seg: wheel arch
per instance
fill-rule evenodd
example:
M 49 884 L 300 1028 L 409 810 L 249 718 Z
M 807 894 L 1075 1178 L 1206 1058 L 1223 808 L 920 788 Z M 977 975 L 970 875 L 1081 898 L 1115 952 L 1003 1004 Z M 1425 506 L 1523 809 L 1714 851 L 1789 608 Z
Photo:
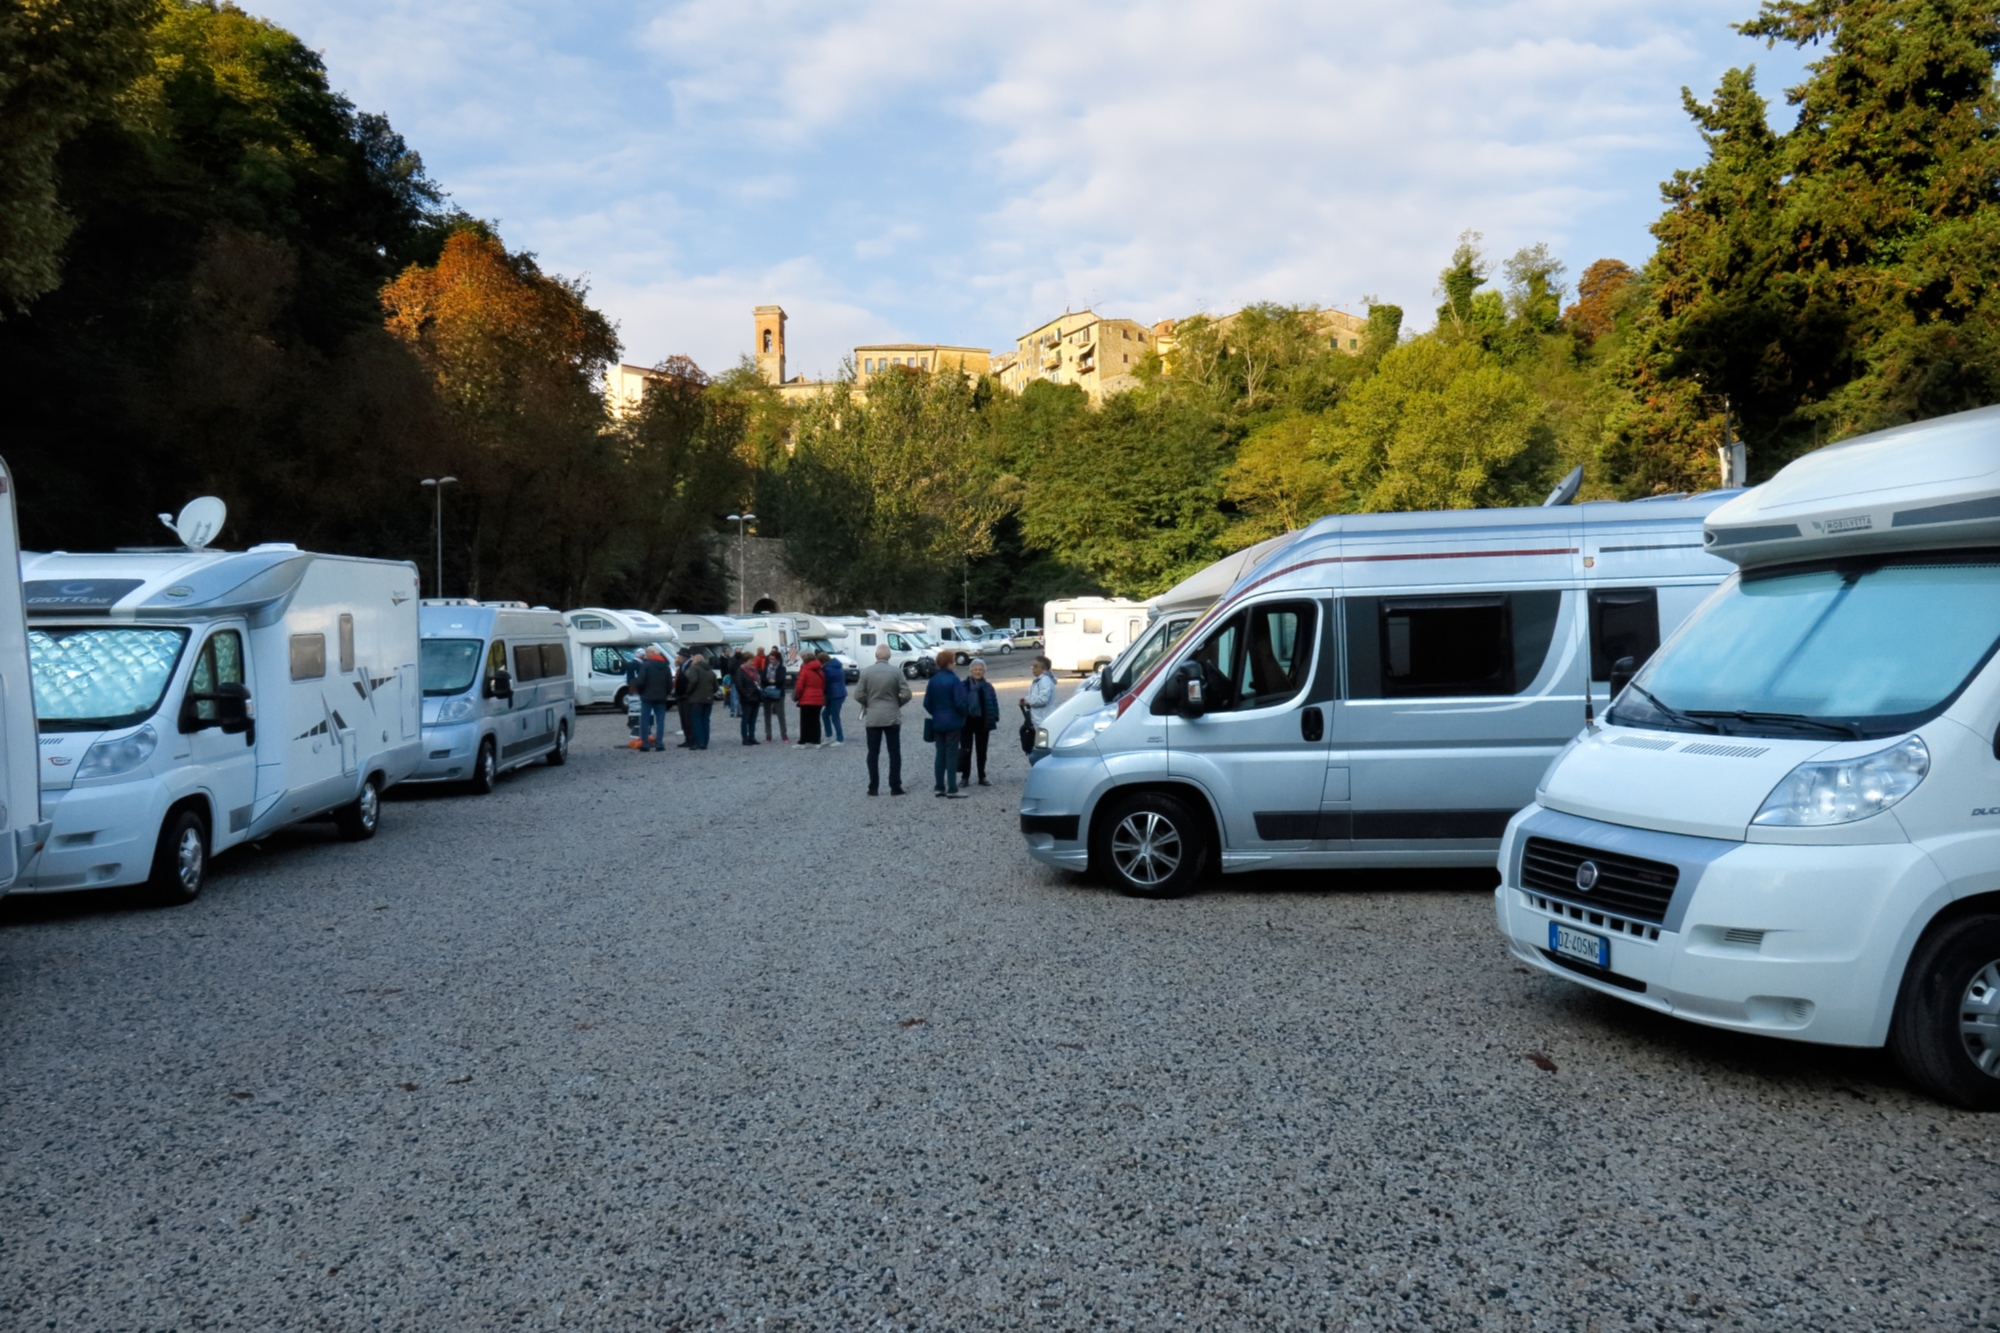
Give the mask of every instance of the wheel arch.
M 1087 850 L 1096 847 L 1098 830 L 1106 812 L 1113 804 L 1136 795 L 1165 794 L 1187 801 L 1204 821 L 1212 850 L 1219 857 L 1223 847 L 1219 816 L 1209 795 L 1199 784 L 1187 779 L 1163 778 L 1147 778 L 1140 780 L 1113 784 L 1103 790 L 1092 805 L 1081 831 L 1084 846 Z
M 2000 890 L 1972 894 L 1943 903 L 1910 934 L 1908 948 L 1899 952 L 1899 964 L 1886 1012 L 1879 1023 L 1884 1041 L 1904 1004 L 1911 981 L 1911 963 L 1933 936 L 1959 922 L 1980 915 L 2000 916 Z

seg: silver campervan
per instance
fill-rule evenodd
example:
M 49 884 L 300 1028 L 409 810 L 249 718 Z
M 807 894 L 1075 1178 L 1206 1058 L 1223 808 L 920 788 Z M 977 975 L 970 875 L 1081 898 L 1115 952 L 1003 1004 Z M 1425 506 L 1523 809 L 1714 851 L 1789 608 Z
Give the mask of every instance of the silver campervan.
M 1326 517 L 1248 573 L 1166 652 L 1103 707 L 1070 719 L 1026 781 L 1019 818 L 1032 856 L 1057 868 L 1096 870 L 1130 893 L 1163 897 L 1189 892 L 1209 869 L 1492 864 L 1509 818 L 1532 799 L 1537 778 L 1584 722 L 1587 703 L 1604 700 L 1730 571 L 1703 549 L 1702 519 L 1733 492 L 1692 497 L 1562 507 Z
M 542 759 L 552 766 L 565 763 L 575 724 L 575 685 L 571 670 L 569 629 L 560 614 L 549 609 L 486 604 L 456 599 L 424 600 L 419 611 L 424 759 L 411 782 L 464 782 L 473 793 L 490 793 L 501 772 Z

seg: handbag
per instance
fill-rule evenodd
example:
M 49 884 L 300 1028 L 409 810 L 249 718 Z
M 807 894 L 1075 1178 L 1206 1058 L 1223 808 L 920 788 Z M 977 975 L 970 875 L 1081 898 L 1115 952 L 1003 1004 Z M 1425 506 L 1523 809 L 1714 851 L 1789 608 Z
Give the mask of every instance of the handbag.
M 922 739 L 924 743 L 933 743 L 935 739 L 935 734 L 932 719 L 926 718 L 923 725 Z
M 783 698 L 782 692 L 777 686 L 767 684 L 762 687 L 762 697 L 767 701 L 777 701 Z
M 1019 740 L 1024 754 L 1031 754 L 1035 747 L 1036 728 L 1031 720 L 1024 720 L 1019 730 Z

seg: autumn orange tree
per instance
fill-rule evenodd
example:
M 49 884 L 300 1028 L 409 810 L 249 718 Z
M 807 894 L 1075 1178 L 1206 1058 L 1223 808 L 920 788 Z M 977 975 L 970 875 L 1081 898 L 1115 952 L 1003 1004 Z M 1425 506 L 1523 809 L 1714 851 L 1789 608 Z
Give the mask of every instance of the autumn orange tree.
M 410 349 L 433 381 L 451 432 L 450 465 L 461 486 L 447 501 L 461 516 L 448 529 L 465 560 L 464 586 L 474 597 L 489 589 L 515 595 L 524 589 L 573 605 L 615 565 L 626 498 L 621 452 L 609 423 L 599 381 L 619 349 L 614 328 L 587 303 L 583 284 L 541 272 L 531 255 L 509 251 L 487 228 L 467 222 L 446 239 L 436 264 L 410 266 L 381 292 L 387 328 Z

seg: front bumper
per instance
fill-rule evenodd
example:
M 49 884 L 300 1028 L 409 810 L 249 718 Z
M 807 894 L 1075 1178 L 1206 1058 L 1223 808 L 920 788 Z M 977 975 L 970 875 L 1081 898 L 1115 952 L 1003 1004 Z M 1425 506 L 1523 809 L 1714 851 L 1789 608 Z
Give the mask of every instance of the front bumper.
M 1872 1046 L 1883 1043 L 1900 978 L 1917 930 L 1948 897 L 1944 879 L 1931 859 L 1909 843 L 1835 846 L 1740 843 L 1657 834 L 1530 807 L 1511 824 L 1501 852 L 1495 916 L 1516 958 L 1542 971 L 1661 1012 L 1722 1028 L 1841 1045 Z M 1522 883 L 1520 846 L 1534 833 L 1594 849 L 1644 855 L 1678 866 L 1681 877 L 1661 922 L 1648 922 L 1597 909 L 1584 891 L 1546 889 Z M 1550 925 L 1557 924 L 1609 940 L 1609 969 L 1560 960 L 1551 951 Z
M 416 769 L 405 781 L 414 783 L 460 781 L 470 779 L 482 729 L 477 719 L 453 724 L 427 724 L 422 727 L 422 758 Z
M 52 824 L 42 851 L 27 862 L 10 892 L 24 894 L 77 891 L 143 883 L 148 876 L 166 807 L 165 789 L 159 782 L 141 780 L 42 792 L 43 812 Z
M 1050 755 L 1032 767 L 1025 783 L 1019 813 L 1028 852 L 1037 861 L 1056 868 L 1080 872 L 1089 868 L 1086 817 L 1096 796 L 1109 779 L 1108 769 L 1094 746 L 1080 755 Z

